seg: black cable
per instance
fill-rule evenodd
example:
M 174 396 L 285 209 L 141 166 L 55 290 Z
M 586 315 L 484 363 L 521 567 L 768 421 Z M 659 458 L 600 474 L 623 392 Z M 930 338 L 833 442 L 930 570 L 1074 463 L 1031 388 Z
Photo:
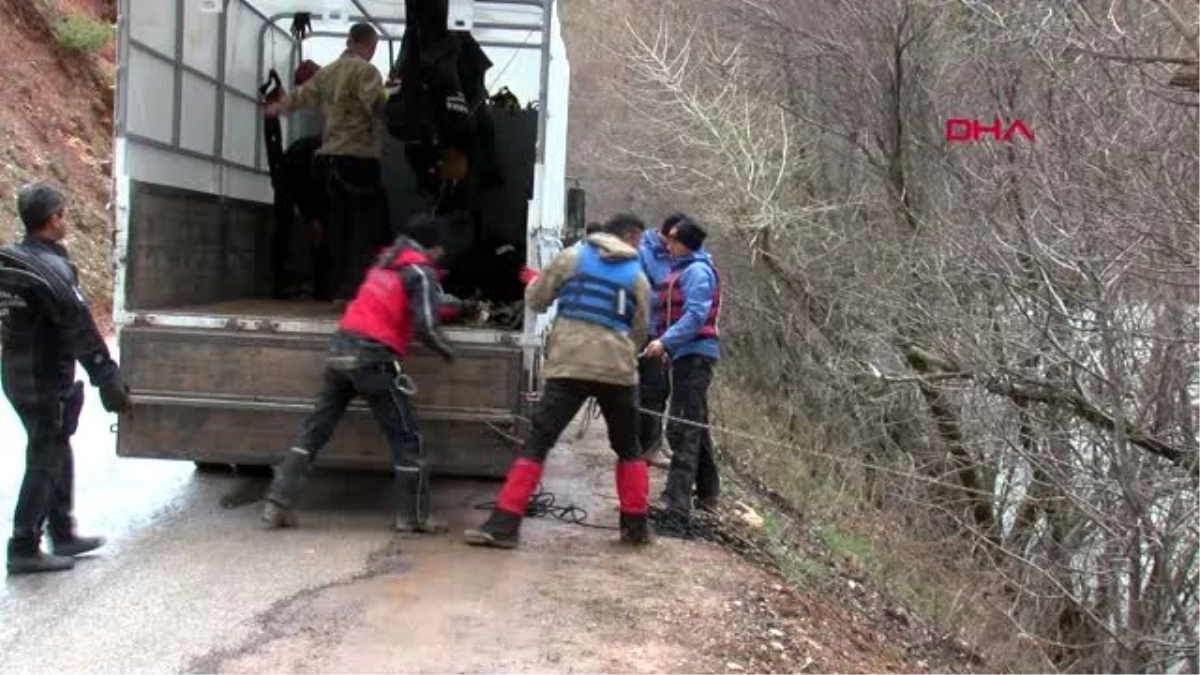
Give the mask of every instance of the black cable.
M 600 525 L 586 522 L 588 515 L 586 510 L 573 504 L 562 506 L 556 505 L 557 498 L 554 493 L 544 490 L 540 482 L 537 488 L 527 503 L 524 516 L 529 518 L 550 517 L 561 522 L 595 529 L 616 530 L 620 528 L 610 525 Z M 477 504 L 475 508 L 479 510 L 492 510 L 497 506 L 494 501 Z

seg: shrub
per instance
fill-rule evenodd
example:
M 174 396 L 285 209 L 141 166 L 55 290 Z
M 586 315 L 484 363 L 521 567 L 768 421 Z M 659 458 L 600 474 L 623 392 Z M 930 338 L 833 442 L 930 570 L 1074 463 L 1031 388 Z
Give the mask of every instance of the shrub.
M 56 29 L 58 42 L 61 47 L 70 51 L 85 53 L 93 53 L 106 45 L 114 34 L 113 26 L 79 14 L 70 14 L 60 21 Z

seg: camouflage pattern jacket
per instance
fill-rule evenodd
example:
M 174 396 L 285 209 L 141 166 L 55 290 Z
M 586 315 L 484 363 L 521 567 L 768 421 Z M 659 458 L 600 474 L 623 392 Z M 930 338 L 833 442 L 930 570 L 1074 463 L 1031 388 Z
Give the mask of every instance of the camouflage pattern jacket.
M 548 339 L 542 376 L 547 379 L 577 379 L 617 385 L 635 386 L 638 382 L 637 350 L 646 340 L 649 310 L 649 281 L 639 272 L 636 283 L 636 306 L 632 333 L 628 335 L 613 329 L 591 322 L 563 317 L 556 318 Z M 526 306 L 536 312 L 544 312 L 555 302 L 562 286 L 576 273 L 578 250 L 573 247 L 561 252 L 526 290 Z M 603 259 L 637 259 L 638 251 L 610 234 L 598 233 L 589 236 L 588 241 L 599 248 Z
M 387 95 L 382 76 L 376 66 L 349 52 L 344 52 L 340 58 L 320 70 L 308 81 L 282 100 L 282 113 L 307 108 L 320 108 L 324 122 L 321 146 L 317 154 L 379 159 L 382 147 L 382 121 Z

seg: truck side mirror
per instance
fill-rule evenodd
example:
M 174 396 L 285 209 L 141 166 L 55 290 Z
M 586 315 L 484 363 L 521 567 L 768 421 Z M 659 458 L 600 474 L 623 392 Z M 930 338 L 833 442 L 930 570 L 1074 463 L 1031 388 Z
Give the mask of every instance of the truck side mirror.
M 564 247 L 569 246 L 582 239 L 585 230 L 586 218 L 586 194 L 583 188 L 575 186 L 567 189 L 567 203 L 566 224 L 563 234 Z

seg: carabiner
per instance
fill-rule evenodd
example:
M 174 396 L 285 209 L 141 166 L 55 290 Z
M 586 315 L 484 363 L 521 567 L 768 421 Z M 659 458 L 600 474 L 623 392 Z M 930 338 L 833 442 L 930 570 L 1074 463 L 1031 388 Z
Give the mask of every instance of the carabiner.
M 397 373 L 393 379 L 393 383 L 399 392 L 407 396 L 413 396 L 418 390 L 416 384 L 408 375 L 404 373 L 399 362 L 393 361 L 392 365 Z

